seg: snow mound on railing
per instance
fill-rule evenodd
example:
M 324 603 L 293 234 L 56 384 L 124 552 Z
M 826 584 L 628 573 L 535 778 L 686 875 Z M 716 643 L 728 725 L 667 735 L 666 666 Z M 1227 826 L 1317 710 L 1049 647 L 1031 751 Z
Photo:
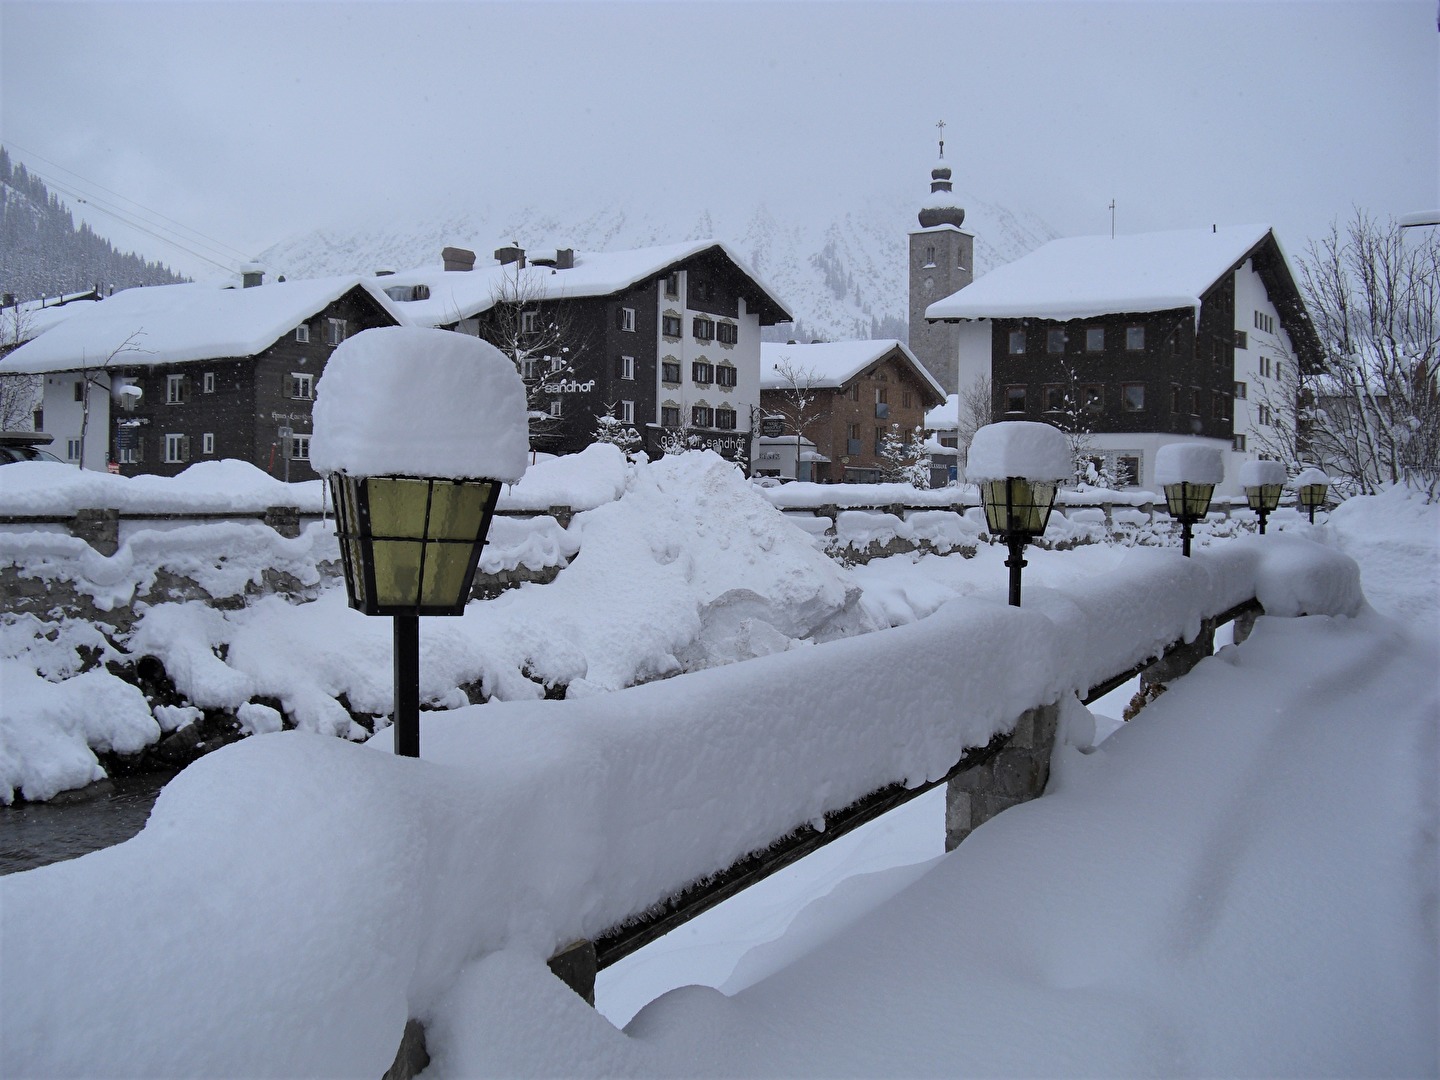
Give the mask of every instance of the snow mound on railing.
M 1037 602 L 1022 611 L 992 600 L 956 599 L 914 624 L 577 700 L 498 703 L 424 716 L 419 762 L 299 732 L 256 736 L 200 760 L 165 788 L 145 829 L 131 842 L 72 861 L 0 878 L 0 945 L 8 976 L 0 985 L 0 1040 L 16 1075 L 121 1072 L 131 1075 L 381 1075 L 391 1062 L 408 1016 L 428 1016 L 467 963 L 508 947 L 538 963 L 561 946 L 599 933 L 826 813 L 886 784 L 939 779 L 962 753 L 1012 725 L 1022 711 L 1088 685 L 1103 668 L 1187 634 L 1248 591 L 1293 591 L 1304 610 L 1343 614 L 1352 597 L 1321 579 L 1343 565 L 1317 543 L 1272 544 L 1269 537 L 1186 560 L 1167 552 L 1136 551 L 1103 583 L 1031 593 Z M 709 596 L 716 585 L 676 542 L 684 516 L 651 520 L 673 482 L 691 481 L 691 513 L 722 504 L 724 484 L 705 462 L 697 475 L 677 466 L 638 485 L 634 522 L 593 520 L 607 558 L 645 542 L 632 557 L 673 569 L 662 583 Z M 763 559 L 765 530 L 742 544 L 745 522 L 732 519 L 724 559 Z M 573 603 L 599 614 L 615 596 L 581 574 Z M 622 609 L 602 631 L 633 633 L 633 611 Z M 375 665 L 369 653 L 336 656 L 335 664 Z

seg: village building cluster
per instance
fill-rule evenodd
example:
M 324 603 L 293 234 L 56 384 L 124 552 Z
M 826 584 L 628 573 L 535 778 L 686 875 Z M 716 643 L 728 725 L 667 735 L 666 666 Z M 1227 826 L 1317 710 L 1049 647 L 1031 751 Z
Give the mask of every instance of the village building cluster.
M 1269 444 L 1298 366 L 1317 359 L 1320 347 L 1285 254 L 1271 229 L 1261 225 L 1056 240 L 976 280 L 973 234 L 966 230 L 942 144 L 909 244 L 909 341 L 762 342 L 762 330 L 792 322 L 792 313 L 731 245 L 717 239 L 611 253 L 501 246 L 486 260 L 467 248 L 446 247 L 435 265 L 345 277 L 267 282 L 260 266 L 243 267 L 239 281 L 142 287 L 44 309 L 0 363 L 0 371 L 44 378 L 36 428 L 54 436 L 52 448 L 65 461 L 129 475 L 174 475 L 198 460 L 237 457 L 288 481 L 313 479 L 309 449 L 314 391 L 334 347 L 372 326 L 419 325 L 484 337 L 513 360 L 527 387 L 534 451 L 572 454 L 602 436 L 654 457 L 675 449 L 710 448 L 756 476 L 838 483 L 893 479 L 898 445 L 907 446 L 935 485 L 963 476 L 962 409 L 979 407 L 991 419 L 1026 419 L 1084 431 L 1094 476 L 1116 486 L 1153 487 L 1155 455 L 1165 444 L 1198 438 L 1225 451 L 1229 478 Z

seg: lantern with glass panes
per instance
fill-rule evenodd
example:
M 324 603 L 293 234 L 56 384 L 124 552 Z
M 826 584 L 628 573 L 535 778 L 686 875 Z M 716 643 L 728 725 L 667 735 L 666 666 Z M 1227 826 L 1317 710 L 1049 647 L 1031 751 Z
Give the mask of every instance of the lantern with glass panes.
M 369 615 L 389 615 L 394 619 L 395 752 L 403 756 L 419 756 L 419 615 L 462 615 L 470 597 L 477 565 L 492 520 L 501 483 L 518 479 L 525 469 L 527 438 L 524 388 L 513 366 L 494 347 L 468 336 L 430 329 L 391 327 L 361 332 L 337 347 L 316 390 L 311 464 L 328 475 L 336 509 L 337 531 L 350 606 Z
M 1070 455 L 1064 434 L 1050 425 L 1021 421 L 1010 421 L 984 426 L 975 433 L 967 453 L 966 478 L 978 484 L 990 534 L 1004 538 L 1008 548 L 1009 602 L 1013 607 L 1021 605 L 1021 570 L 1027 564 L 1022 555 L 1026 544 L 1044 534 L 1060 482 L 1072 473 Z
M 1318 468 L 1311 467 L 1303 470 L 1292 483 L 1297 491 L 1299 504 L 1307 509 L 1310 523 L 1314 523 L 1316 510 L 1324 505 L 1326 501 L 1330 482 L 1328 475 Z
M 1188 558 L 1191 554 L 1192 526 L 1206 517 L 1215 488 L 1223 479 L 1223 456 L 1218 447 L 1197 441 L 1163 445 L 1156 454 L 1156 480 L 1165 493 L 1168 512 L 1182 525 L 1182 553 Z
M 1250 509 L 1256 513 L 1259 523 L 1258 530 L 1261 535 L 1265 535 L 1268 515 L 1277 509 L 1286 479 L 1285 469 L 1282 463 L 1266 460 L 1248 460 L 1242 463 L 1240 471 L 1240 482 L 1246 494 Z

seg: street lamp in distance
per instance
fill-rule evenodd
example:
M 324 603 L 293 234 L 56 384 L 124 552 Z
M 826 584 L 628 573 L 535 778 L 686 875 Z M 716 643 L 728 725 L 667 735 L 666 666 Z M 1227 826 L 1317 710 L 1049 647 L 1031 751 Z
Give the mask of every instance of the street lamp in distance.
M 1240 481 L 1245 491 L 1250 508 L 1257 514 L 1259 522 L 1259 534 L 1265 535 L 1268 515 L 1277 509 L 1286 479 L 1285 467 L 1280 462 L 1265 460 L 1248 460 L 1241 464 Z
M 1168 513 L 1182 524 L 1182 552 L 1185 557 L 1191 557 L 1192 526 L 1206 517 L 1215 487 L 1223 481 L 1223 458 L 1219 447 L 1199 442 L 1178 442 L 1162 446 L 1156 453 L 1156 481 L 1164 489 Z
M 1304 469 L 1291 484 L 1297 491 L 1300 504 L 1307 509 L 1310 523 L 1314 525 L 1316 509 L 1322 507 L 1326 501 L 1330 479 L 1321 469 L 1312 467 Z
M 1052 425 L 1023 421 L 1007 421 L 984 426 L 975 433 L 967 454 L 966 477 L 979 486 L 989 531 L 1007 541 L 1010 606 L 1021 606 L 1021 570 L 1027 564 L 1023 557 L 1024 547 L 1045 532 L 1060 482 L 1069 477 L 1073 471 L 1065 435 Z
M 337 346 L 317 387 L 311 453 L 312 466 L 329 476 L 350 606 L 368 615 L 389 615 L 393 618 L 395 695 L 394 742 L 397 756 L 419 757 L 419 615 L 463 615 L 502 482 L 517 480 L 525 470 L 528 441 L 524 387 L 513 365 L 493 346 L 463 334 L 411 326 L 366 330 Z

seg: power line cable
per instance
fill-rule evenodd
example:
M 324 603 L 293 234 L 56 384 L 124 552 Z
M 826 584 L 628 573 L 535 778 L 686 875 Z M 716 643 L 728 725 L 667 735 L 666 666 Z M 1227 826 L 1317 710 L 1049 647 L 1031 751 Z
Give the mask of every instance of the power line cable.
M 136 208 L 117 207 L 107 201 L 79 188 L 71 181 L 61 181 L 29 166 L 29 170 L 51 186 L 63 191 L 83 204 L 111 213 L 127 223 L 190 254 L 206 258 L 185 245 L 201 246 L 226 260 L 244 262 L 253 258 L 250 254 L 174 219 L 25 148 L 11 142 L 10 146 L 27 157 L 42 161 L 78 179 L 88 186 L 108 193 Z M 140 227 L 133 219 L 122 216 L 126 214 L 139 216 L 141 211 L 151 217 L 142 219 L 155 228 L 177 235 L 184 243 Z
M 84 194 L 38 172 L 34 172 L 56 192 L 70 197 L 80 204 L 115 218 L 127 226 L 228 272 L 234 272 L 233 262 L 222 262 L 184 243 L 179 239 L 154 231 L 162 226 L 148 227 L 148 223 L 137 220 L 127 214 L 100 201 L 87 198 Z M 224 258 L 224 252 L 214 252 Z

